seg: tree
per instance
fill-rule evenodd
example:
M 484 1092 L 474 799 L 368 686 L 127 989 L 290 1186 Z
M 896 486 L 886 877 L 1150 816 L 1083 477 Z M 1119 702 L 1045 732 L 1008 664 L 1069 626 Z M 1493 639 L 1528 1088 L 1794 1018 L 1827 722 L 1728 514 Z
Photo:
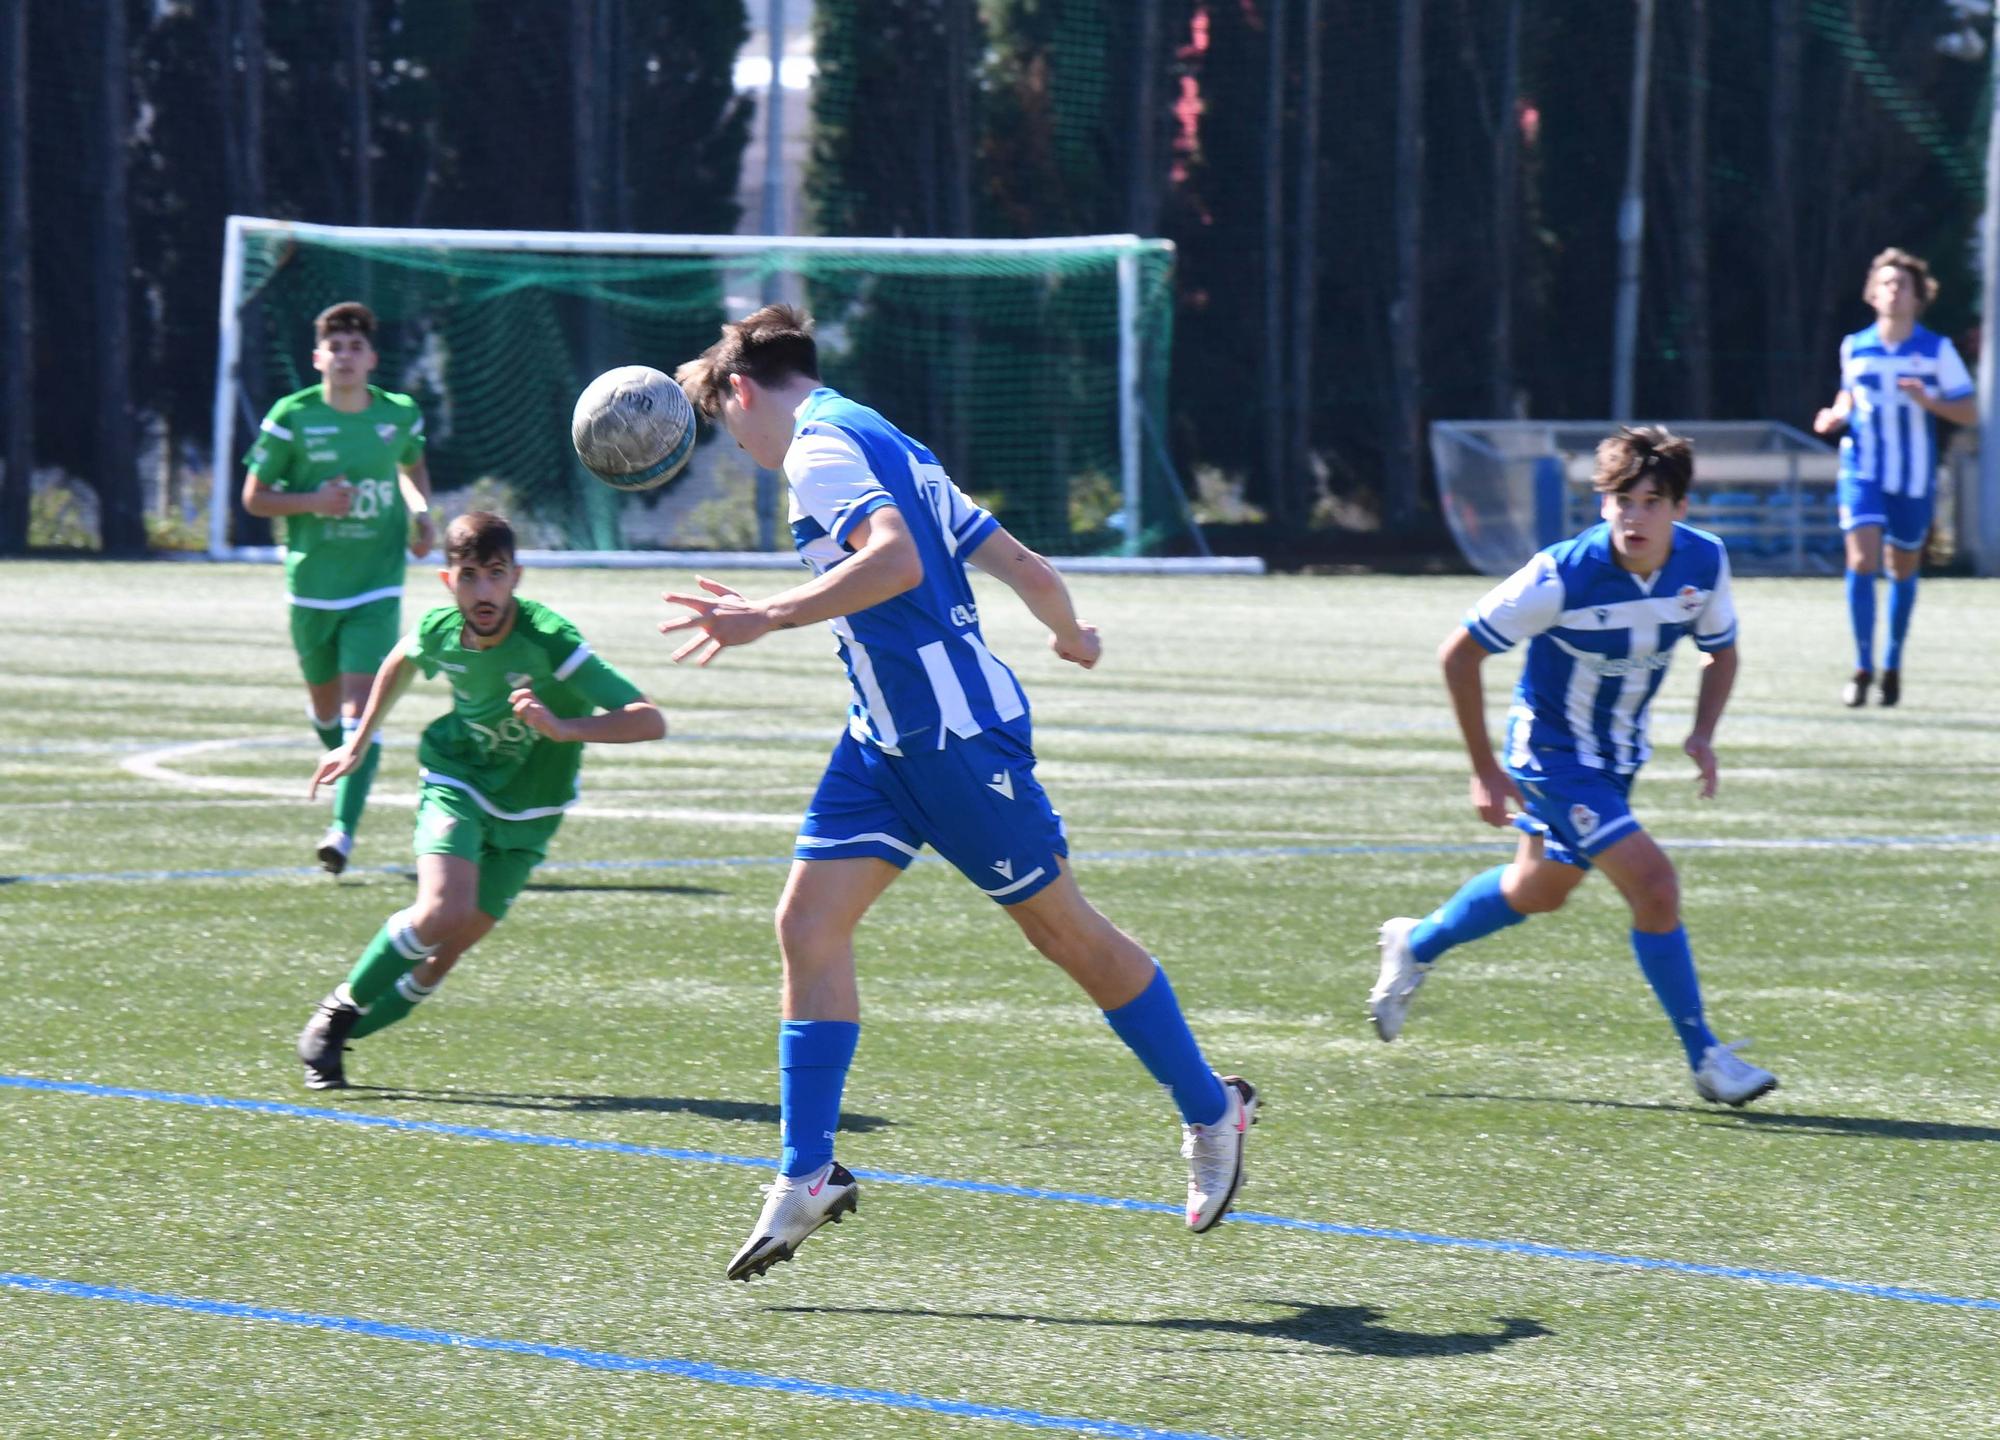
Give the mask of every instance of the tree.
M 0 7 L 0 278 L 0 374 L 4 374 L 4 393 L 0 393 L 0 415 L 5 418 L 4 477 L 0 477 L 0 553 L 20 554 L 26 547 L 34 455 L 34 419 L 30 337 L 33 329 L 28 164 L 28 109 L 27 0 L 6 0 Z

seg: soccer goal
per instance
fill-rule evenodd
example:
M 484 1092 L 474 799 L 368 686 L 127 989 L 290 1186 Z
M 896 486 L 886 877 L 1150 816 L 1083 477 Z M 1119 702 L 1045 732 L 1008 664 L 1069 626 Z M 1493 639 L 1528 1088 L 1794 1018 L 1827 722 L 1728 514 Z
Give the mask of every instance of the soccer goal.
M 313 315 L 336 300 L 361 299 L 378 314 L 376 384 L 412 395 L 425 411 L 432 484 L 445 509 L 505 508 L 543 564 L 792 563 L 780 485 L 708 426 L 685 477 L 663 491 L 624 495 L 591 479 L 569 448 L 569 418 L 576 396 L 596 373 L 635 362 L 670 371 L 714 341 L 720 324 L 774 298 L 803 302 L 815 315 L 825 381 L 872 405 L 937 451 L 948 471 L 1028 544 L 1079 567 L 1257 569 L 1255 560 L 1210 560 L 1161 441 L 1171 343 L 1173 246 L 1167 241 L 1111 236 L 1004 241 L 876 238 L 830 239 L 338 227 L 233 215 L 226 230 L 213 439 L 218 479 L 212 494 L 210 555 L 251 559 L 233 483 L 241 450 L 273 400 L 318 381 L 310 362 Z

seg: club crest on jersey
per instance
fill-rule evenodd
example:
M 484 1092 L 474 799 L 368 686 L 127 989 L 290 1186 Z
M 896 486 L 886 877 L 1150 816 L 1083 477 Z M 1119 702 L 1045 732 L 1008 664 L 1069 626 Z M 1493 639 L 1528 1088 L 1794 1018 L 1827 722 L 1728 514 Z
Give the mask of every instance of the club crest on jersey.
M 1683 614 L 1692 615 L 1700 609 L 1703 602 L 1702 591 L 1691 585 L 1685 585 L 1679 589 L 1676 597 Z
M 1599 817 L 1595 811 L 1585 804 L 1577 803 L 1570 808 L 1569 819 L 1572 827 L 1581 839 L 1598 829 Z
M 386 444 L 392 442 L 396 435 L 398 428 L 396 424 L 384 422 L 376 424 L 374 428 L 381 441 Z

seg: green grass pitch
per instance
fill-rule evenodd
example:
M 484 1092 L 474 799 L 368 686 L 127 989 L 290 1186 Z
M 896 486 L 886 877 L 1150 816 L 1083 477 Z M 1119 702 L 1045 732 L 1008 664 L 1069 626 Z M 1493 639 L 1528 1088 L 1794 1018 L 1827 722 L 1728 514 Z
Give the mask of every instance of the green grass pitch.
M 1744 673 L 1721 734 L 1722 794 L 1699 803 L 1679 747 L 1696 685 L 1691 649 L 1666 683 L 1638 812 L 1674 850 L 1712 1019 L 1725 1038 L 1750 1036 L 1785 1088 L 1744 1113 L 1702 1106 L 1628 950 L 1622 905 L 1596 880 L 1567 909 L 1446 957 L 1393 1047 L 1363 1019 L 1379 921 L 1432 907 L 1506 844 L 1474 819 L 1432 651 L 1483 585 L 1474 578 L 1073 579 L 1108 648 L 1095 674 L 1058 663 L 1005 592 L 984 593 L 987 636 L 1033 697 L 1042 777 L 1066 817 L 1086 893 L 1164 958 L 1211 1056 L 1265 1092 L 1240 1219 L 1192 1238 L 1173 1215 L 924 1184 L 864 1180 L 859 1214 L 749 1287 L 720 1273 L 758 1210 L 761 1170 L 722 1159 L 775 1153 L 775 954 L 770 918 L 795 822 L 840 724 L 845 689 L 825 633 L 774 636 L 698 672 L 671 667 L 656 594 L 687 575 L 531 571 L 523 589 L 566 613 L 668 711 L 667 743 L 593 751 L 579 811 L 512 917 L 411 1021 L 357 1046 L 347 1095 L 305 1093 L 290 1049 L 300 1024 L 385 916 L 407 902 L 414 737 L 444 693 L 421 684 L 401 706 L 352 873 L 337 883 L 306 868 L 323 816 L 303 798 L 313 754 L 274 569 L 24 563 L 0 566 L 0 1136 L 0 1433 L 10 1437 L 981 1437 L 1033 1433 L 1234 1437 L 1921 1436 L 2000 1434 L 2000 958 L 2000 590 L 1991 582 L 1926 582 L 1900 710 L 1841 710 L 1846 615 L 1834 582 L 1741 581 Z M 864 1022 L 840 1154 L 856 1169 L 1177 1205 L 1185 1184 L 1175 1115 L 1084 999 L 955 873 L 932 861 L 894 886 L 860 933 Z M 418 1123 L 395 1129 L 298 1114 L 294 1105 Z M 1494 724 L 1519 661 L 1487 667 Z M 174 1094 L 271 1103 L 267 1110 L 174 1104 Z M 406 620 L 440 592 L 415 568 Z M 788 576 L 732 577 L 756 594 Z

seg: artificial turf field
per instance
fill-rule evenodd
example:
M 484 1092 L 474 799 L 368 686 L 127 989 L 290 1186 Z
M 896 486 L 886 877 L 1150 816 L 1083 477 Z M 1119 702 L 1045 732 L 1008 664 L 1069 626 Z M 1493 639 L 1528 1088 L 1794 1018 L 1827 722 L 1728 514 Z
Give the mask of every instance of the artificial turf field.
M 299 1026 L 387 914 L 407 903 L 414 736 L 445 694 L 421 683 L 400 706 L 355 867 L 337 883 L 306 865 L 324 816 L 302 798 L 314 756 L 274 569 L 24 563 L 0 566 L 0 1135 L 0 1434 L 10 1437 L 993 1436 L 1042 1431 L 1114 1436 L 1920 1436 L 2000 1434 L 2000 958 L 2000 589 L 1992 582 L 1926 581 L 1900 710 L 1841 710 L 1845 617 L 1836 582 L 1742 581 L 1743 677 L 1721 733 L 1722 794 L 1698 803 L 1679 749 L 1696 683 L 1690 648 L 1659 699 L 1639 812 L 1674 851 L 1712 1020 L 1785 1086 L 1742 1113 L 1702 1105 L 1628 949 L 1622 904 L 1596 880 L 1564 910 L 1445 957 L 1392 1047 L 1363 1018 L 1382 918 L 1423 912 L 1507 850 L 1472 814 L 1432 650 L 1484 583 L 1474 578 L 1071 579 L 1108 649 L 1094 674 L 1060 664 L 1004 592 L 983 590 L 985 632 L 1034 699 L 1041 777 L 1064 812 L 1085 892 L 1164 959 L 1211 1057 L 1265 1094 L 1238 1216 L 1204 1238 L 1184 1232 L 1177 1117 L 1084 999 L 952 870 L 915 865 L 860 932 L 864 1023 L 839 1154 L 863 1176 L 860 1213 L 751 1286 L 724 1281 L 776 1144 L 774 905 L 796 820 L 840 723 L 845 687 L 825 633 L 773 636 L 702 671 L 675 670 L 652 627 L 675 573 L 531 572 L 523 590 L 559 608 L 666 708 L 670 739 L 588 755 L 584 800 L 511 917 L 410 1021 L 356 1046 L 349 1093 L 306 1093 L 291 1048 Z M 1516 659 L 1487 667 L 1495 726 Z M 406 621 L 440 591 L 415 568 Z M 754 595 L 789 575 L 731 577 Z

